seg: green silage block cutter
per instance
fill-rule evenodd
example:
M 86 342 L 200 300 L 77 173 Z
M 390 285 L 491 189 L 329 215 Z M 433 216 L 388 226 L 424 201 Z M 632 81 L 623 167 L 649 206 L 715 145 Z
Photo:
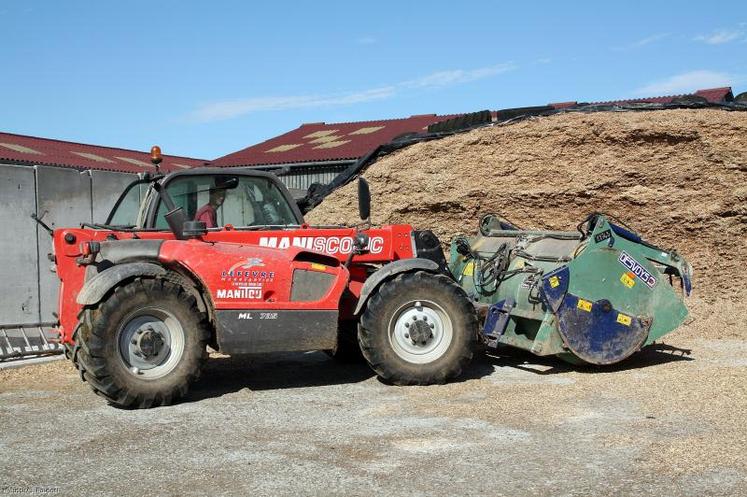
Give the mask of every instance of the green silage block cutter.
M 475 305 L 482 320 L 482 340 L 491 349 L 504 345 L 521 348 L 540 356 L 555 355 L 569 362 L 605 365 L 619 362 L 680 326 L 688 313 L 683 299 L 691 293 L 692 266 L 675 251 L 662 249 L 643 240 L 636 232 L 610 216 L 594 212 L 579 224 L 576 232 L 522 230 L 497 215 L 484 215 L 479 224 L 480 233 L 474 238 L 457 237 L 451 244 L 449 268 Z

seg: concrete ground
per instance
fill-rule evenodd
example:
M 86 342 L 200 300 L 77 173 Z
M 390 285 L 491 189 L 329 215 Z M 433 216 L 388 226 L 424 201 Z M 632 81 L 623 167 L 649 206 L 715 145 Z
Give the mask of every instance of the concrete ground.
M 460 495 L 551 496 L 670 496 L 747 495 L 747 340 L 672 340 L 670 345 L 647 349 L 622 366 L 599 371 L 570 367 L 561 362 L 518 353 L 478 360 L 459 383 L 429 387 L 393 387 L 380 383 L 364 365 L 341 366 L 320 353 L 211 359 L 204 376 L 184 402 L 165 408 L 134 411 L 115 409 L 93 394 L 66 361 L 0 371 L 0 415 L 4 421 L 0 439 L 0 494 L 27 492 L 85 496 L 176 495 L 364 495 L 449 496 Z

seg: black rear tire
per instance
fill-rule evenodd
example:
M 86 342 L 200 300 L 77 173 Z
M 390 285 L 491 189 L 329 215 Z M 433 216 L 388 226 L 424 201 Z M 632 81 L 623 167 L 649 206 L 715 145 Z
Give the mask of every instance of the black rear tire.
M 118 287 L 96 306 L 84 309 L 75 336 L 73 360 L 81 375 L 94 391 L 114 405 L 127 408 L 146 408 L 171 404 L 186 394 L 190 385 L 198 378 L 207 355 L 206 346 L 210 336 L 210 328 L 205 315 L 199 311 L 195 298 L 178 285 L 161 279 L 137 279 Z M 169 337 L 164 347 L 162 337 L 158 346 L 152 347 L 138 344 L 138 355 L 145 351 L 152 351 L 149 360 L 162 363 L 149 368 L 150 364 L 139 363 L 140 369 L 134 363 L 140 356 L 133 356 L 129 346 L 128 334 L 139 321 L 148 320 L 151 316 L 165 316 L 164 326 Z M 154 357 L 161 351 L 162 358 Z M 138 329 L 132 333 L 143 333 Z
M 418 271 L 402 274 L 381 284 L 369 300 L 359 325 L 359 339 L 362 352 L 368 363 L 383 380 L 398 385 L 423 385 L 443 383 L 460 375 L 473 356 L 477 346 L 478 328 L 476 313 L 461 287 L 444 275 Z

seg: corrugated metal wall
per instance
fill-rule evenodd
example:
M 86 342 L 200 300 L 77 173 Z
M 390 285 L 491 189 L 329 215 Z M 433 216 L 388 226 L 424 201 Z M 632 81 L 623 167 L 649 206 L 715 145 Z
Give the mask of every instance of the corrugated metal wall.
M 56 321 L 57 299 L 59 282 L 48 256 L 52 251 L 52 240 L 48 233 L 34 222 L 30 217 L 33 212 L 51 227 L 76 226 L 83 222 L 104 222 L 112 206 L 125 186 L 138 177 L 133 174 L 93 171 L 80 172 L 73 169 L 38 166 L 34 167 L 0 164 L 0 210 L 3 214 L 4 236 L 0 238 L 0 252 L 4 257 L 0 270 L 0 326 L 12 324 L 31 324 Z
M 312 183 L 328 184 L 339 174 L 347 168 L 349 164 L 343 164 L 339 165 L 311 166 L 296 167 L 291 168 L 289 172 L 278 175 L 281 180 L 288 188 L 307 190 Z

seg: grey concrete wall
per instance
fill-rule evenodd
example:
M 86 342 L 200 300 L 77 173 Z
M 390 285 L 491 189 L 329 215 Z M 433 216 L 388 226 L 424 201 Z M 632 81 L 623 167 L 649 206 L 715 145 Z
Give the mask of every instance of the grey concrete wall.
M 81 172 L 71 169 L 37 166 L 36 171 L 36 194 L 38 215 L 52 228 L 76 226 L 83 222 L 91 222 L 92 205 L 91 200 L 91 176 L 87 171 Z M 51 269 L 52 265 L 48 257 L 53 253 L 52 239 L 46 231 L 39 226 L 37 233 L 38 237 L 39 284 L 39 300 L 41 321 L 56 321 L 53 313 L 57 311 L 59 280 L 57 276 Z
M 35 171 L 31 167 L 1 165 L 0 170 L 0 210 L 3 227 L 0 239 L 0 253 L 4 256 L 0 268 L 0 324 L 31 323 L 39 322 L 39 276 L 37 242 L 37 227 L 29 215 L 36 212 Z
M 53 314 L 57 309 L 59 282 L 48 256 L 52 251 L 52 239 L 45 230 L 37 226 L 30 216 L 33 212 L 53 228 L 78 225 L 83 222 L 104 222 L 111 208 L 125 186 L 138 177 L 133 174 L 93 171 L 82 172 L 72 169 L 41 166 L 21 166 L 0 164 L 0 211 L 2 218 L 4 236 L 0 237 L 0 251 L 3 255 L 3 262 L 0 266 L 0 326 L 11 324 L 31 324 L 57 321 Z M 137 207 L 133 201 L 130 208 L 136 211 Z

